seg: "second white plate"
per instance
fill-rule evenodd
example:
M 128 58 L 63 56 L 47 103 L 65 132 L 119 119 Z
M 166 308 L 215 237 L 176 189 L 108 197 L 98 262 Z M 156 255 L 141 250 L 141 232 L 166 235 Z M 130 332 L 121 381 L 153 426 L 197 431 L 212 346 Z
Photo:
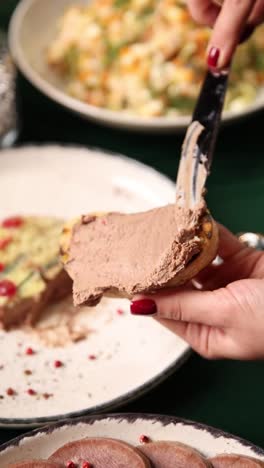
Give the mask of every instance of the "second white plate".
M 159 415 L 131 414 L 105 415 L 83 418 L 76 421 L 67 421 L 40 429 L 22 436 L 9 442 L 0 448 L 0 460 L 1 468 L 7 468 L 7 463 L 33 458 L 48 458 L 51 454 L 65 443 L 88 437 L 107 437 L 119 439 L 136 446 L 139 445 L 139 438 L 142 433 L 154 441 L 174 441 L 186 444 L 198 450 L 206 457 L 212 457 L 224 453 L 235 453 L 256 458 L 264 462 L 264 451 L 251 443 L 214 428 L 201 424 L 172 417 Z
M 60 418 L 109 409 L 126 403 L 154 387 L 184 361 L 188 354 L 189 349 L 186 343 L 151 318 L 132 317 L 129 312 L 129 301 L 107 299 L 95 308 L 84 308 L 78 325 L 89 330 L 86 339 L 64 347 L 52 348 L 25 331 L 0 332 L 0 426 L 24 426 L 40 424 Z M 129 159 L 86 149 L 54 146 L 44 146 L 2 151 L 0 155 L 0 199 L 6 201 L 0 205 L 0 219 L 13 214 L 23 214 L 50 215 L 70 218 L 85 212 L 107 210 L 136 211 L 145 210 L 174 200 L 174 186 L 169 180 L 152 169 Z M 25 351 L 30 346 L 34 351 L 34 355 L 27 355 Z M 55 360 L 60 360 L 64 365 L 58 368 L 54 364 Z M 14 395 L 6 394 L 9 387 L 15 391 Z M 33 396 L 28 393 L 30 389 L 36 392 Z

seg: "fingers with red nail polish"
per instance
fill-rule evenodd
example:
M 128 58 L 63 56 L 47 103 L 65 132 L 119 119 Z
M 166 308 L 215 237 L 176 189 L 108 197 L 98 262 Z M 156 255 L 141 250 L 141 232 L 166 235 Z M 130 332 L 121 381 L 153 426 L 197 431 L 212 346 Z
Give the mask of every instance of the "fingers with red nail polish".
M 207 61 L 209 68 L 220 70 L 225 68 L 230 64 L 233 55 L 246 29 L 248 21 L 255 5 L 257 0 L 225 0 L 222 8 L 215 22 L 210 42 L 208 48 L 208 54 Z
M 228 67 L 231 61 L 237 46 L 242 42 L 248 39 L 256 27 L 264 21 L 264 0 L 224 0 L 222 7 L 217 6 L 213 0 L 187 0 L 188 7 L 194 20 L 200 24 L 209 26 L 213 28 L 210 42 L 208 48 L 207 59 L 208 67 L 219 71 Z
M 212 0 L 187 0 L 187 4 L 192 17 L 194 21 L 200 24 L 210 26 L 212 28 L 220 11 L 219 6 L 213 3 Z
M 155 302 L 151 299 L 145 298 L 147 299 L 140 299 L 132 301 L 130 306 L 130 310 L 133 315 L 141 315 L 145 316 L 150 315 L 154 315 L 157 311 L 157 307 Z
M 207 59 L 207 63 L 209 68 L 213 68 L 213 69 L 217 67 L 219 57 L 220 53 L 220 52 L 219 48 L 213 47 L 211 47 L 209 51 L 208 57 Z

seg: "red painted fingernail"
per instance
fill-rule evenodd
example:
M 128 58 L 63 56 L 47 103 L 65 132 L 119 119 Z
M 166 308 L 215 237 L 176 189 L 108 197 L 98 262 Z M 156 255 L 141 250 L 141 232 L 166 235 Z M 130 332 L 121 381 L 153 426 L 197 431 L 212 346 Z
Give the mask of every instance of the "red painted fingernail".
M 130 309 L 131 313 L 134 315 L 151 315 L 156 313 L 157 312 L 157 308 L 156 304 L 153 300 L 149 299 L 140 299 L 142 300 L 138 300 L 131 302 Z
M 215 47 L 211 47 L 209 51 L 209 53 L 207 59 L 207 63 L 210 68 L 215 68 L 217 65 L 220 53 L 220 49 Z

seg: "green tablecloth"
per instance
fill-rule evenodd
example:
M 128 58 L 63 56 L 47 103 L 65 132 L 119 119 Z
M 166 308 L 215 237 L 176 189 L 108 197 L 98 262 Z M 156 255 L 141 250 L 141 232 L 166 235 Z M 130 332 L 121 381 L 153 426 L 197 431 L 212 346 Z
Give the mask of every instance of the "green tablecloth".
M 195 420 L 215 426 L 245 438 L 264 448 L 264 431 L 262 426 L 264 418 L 264 364 L 260 362 L 251 362 L 247 363 L 226 361 L 209 362 L 194 354 L 185 365 L 172 377 L 151 393 L 126 407 L 120 411 L 164 413 Z M 221 131 L 208 187 L 209 191 L 208 198 L 209 205 L 216 218 L 236 232 L 242 230 L 264 231 L 263 207 L 264 203 L 264 171 L 263 112 L 247 120 L 235 124 Z M 160 136 L 140 135 L 107 129 L 82 120 L 59 107 L 43 96 L 21 77 L 19 77 L 19 88 L 21 92 L 21 101 L 23 126 L 19 143 L 38 142 L 59 142 L 99 147 L 128 155 L 154 167 L 174 179 L 176 172 L 182 139 L 180 135 Z M 17 0 L 1 0 L 0 5 L 0 27 L 7 27 L 10 16 Z M 17 431 L 0 430 L 0 443 L 20 433 Z

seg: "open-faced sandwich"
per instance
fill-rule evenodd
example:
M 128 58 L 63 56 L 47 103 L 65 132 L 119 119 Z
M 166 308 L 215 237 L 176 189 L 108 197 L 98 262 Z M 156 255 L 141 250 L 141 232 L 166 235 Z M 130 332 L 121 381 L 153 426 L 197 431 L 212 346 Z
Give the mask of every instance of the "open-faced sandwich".
M 194 210 L 186 210 L 172 204 L 146 212 L 133 214 L 112 213 L 100 214 L 91 214 L 84 216 L 74 224 L 65 227 L 62 239 L 62 259 L 66 269 L 73 280 L 73 289 L 74 301 L 76 305 L 86 304 L 94 305 L 105 295 L 117 297 L 126 297 L 130 298 L 136 293 L 152 293 L 162 288 L 176 287 L 192 279 L 197 273 L 208 265 L 215 257 L 218 245 L 218 231 L 217 226 L 203 203 Z
M 59 240 L 63 222 L 60 220 L 48 217 L 21 217 L 15 216 L 3 220 L 0 225 L 0 323 L 5 329 L 21 323 L 35 323 L 46 304 L 60 299 L 70 293 L 72 285 L 71 280 L 63 269 L 59 257 Z

